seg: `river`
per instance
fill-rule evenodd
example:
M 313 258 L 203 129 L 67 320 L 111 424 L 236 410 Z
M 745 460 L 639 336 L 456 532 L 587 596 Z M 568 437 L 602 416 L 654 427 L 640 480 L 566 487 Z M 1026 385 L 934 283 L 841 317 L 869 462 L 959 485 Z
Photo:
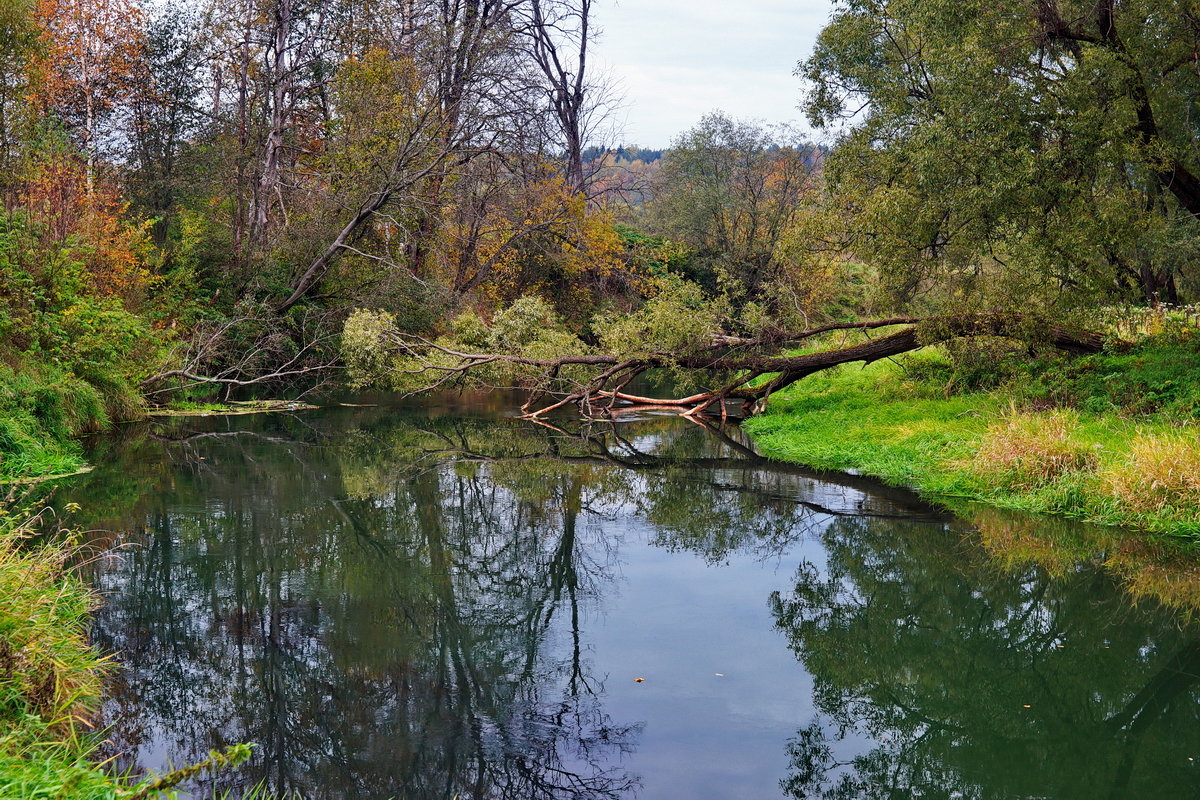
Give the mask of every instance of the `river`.
M 197 418 L 125 427 L 89 443 L 95 470 L 62 485 L 56 500 L 81 504 L 75 521 L 90 530 L 99 549 L 86 570 L 103 595 L 92 637 L 118 664 L 101 717 L 109 732 L 104 751 L 120 769 L 157 770 L 202 759 L 211 748 L 247 740 L 257 745 L 247 765 L 184 786 L 195 797 L 257 785 L 306 797 L 414 800 L 464 798 L 1169 798 L 1197 796 L 1200 786 L 1200 632 L 1189 606 L 1200 584 L 1188 558 L 1064 522 L 990 512 L 957 516 L 910 493 L 852 475 L 826 475 L 764 461 L 735 427 L 721 431 L 666 414 L 591 425 L 565 419 L 543 426 L 514 418 L 510 399 L 499 395 L 414 405 L 338 406 L 303 413 Z

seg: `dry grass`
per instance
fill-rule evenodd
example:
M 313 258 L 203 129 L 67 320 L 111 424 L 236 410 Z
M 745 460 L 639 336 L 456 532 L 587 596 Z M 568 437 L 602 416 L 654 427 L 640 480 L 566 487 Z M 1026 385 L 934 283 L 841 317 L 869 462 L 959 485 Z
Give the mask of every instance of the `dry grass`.
M 1090 448 L 1073 437 L 1079 426 L 1078 414 L 1067 410 L 1056 410 L 1050 412 L 1034 413 L 1012 412 L 988 428 L 974 459 L 960 465 L 981 480 L 1003 489 L 1031 489 L 1045 485 L 1068 473 L 1081 473 L 1095 469 L 1096 457 Z
M 1139 513 L 1177 515 L 1193 515 L 1200 510 L 1200 439 L 1195 429 L 1188 432 L 1157 434 L 1145 434 L 1137 437 L 1130 443 L 1128 459 L 1122 463 L 1112 465 L 1103 472 L 1101 479 L 1105 492 L 1115 498 L 1123 507 Z

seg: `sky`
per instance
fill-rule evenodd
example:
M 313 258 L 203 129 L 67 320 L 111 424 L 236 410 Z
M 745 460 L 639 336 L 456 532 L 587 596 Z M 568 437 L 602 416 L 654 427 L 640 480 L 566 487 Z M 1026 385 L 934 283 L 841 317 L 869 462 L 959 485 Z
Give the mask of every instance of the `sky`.
M 831 0 L 603 0 L 593 8 L 602 33 L 595 48 L 596 64 L 614 78 L 623 101 L 614 118 L 625 135 L 617 137 L 622 143 L 666 148 L 677 135 L 695 125 L 704 114 L 719 109 L 736 118 L 803 123 L 803 114 L 798 107 L 803 83 L 792 74 L 797 62 L 811 52 L 816 36 L 827 21 L 831 8 Z

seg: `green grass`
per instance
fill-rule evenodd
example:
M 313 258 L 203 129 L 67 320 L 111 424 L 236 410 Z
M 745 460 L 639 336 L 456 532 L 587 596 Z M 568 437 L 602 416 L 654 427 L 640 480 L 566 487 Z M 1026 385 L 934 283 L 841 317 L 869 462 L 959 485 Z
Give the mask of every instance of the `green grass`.
M 75 472 L 83 465 L 82 450 L 73 437 L 102 429 L 109 421 L 103 394 L 90 384 L 47 365 L 39 365 L 25 359 L 18 369 L 0 362 L 0 481 L 49 476 Z
M 1200 538 L 1200 478 L 1189 478 L 1200 461 L 1200 352 L 1192 341 L 1150 342 L 1129 352 L 1068 360 L 1052 358 L 1032 362 L 1002 353 L 968 369 L 935 351 L 866 366 L 852 365 L 813 375 L 774 397 L 767 413 L 744 423 L 767 456 L 823 469 L 856 471 L 933 495 L 969 498 L 1006 508 L 1063 515 L 1161 533 Z M 979 368 L 986 380 L 969 374 Z
M 111 422 L 139 418 L 145 413 L 145 403 L 123 379 L 92 370 L 86 380 L 59 365 L 24 354 L 13 354 L 0 347 L 0 483 L 72 474 L 83 467 L 82 449 L 76 437 L 107 429 Z

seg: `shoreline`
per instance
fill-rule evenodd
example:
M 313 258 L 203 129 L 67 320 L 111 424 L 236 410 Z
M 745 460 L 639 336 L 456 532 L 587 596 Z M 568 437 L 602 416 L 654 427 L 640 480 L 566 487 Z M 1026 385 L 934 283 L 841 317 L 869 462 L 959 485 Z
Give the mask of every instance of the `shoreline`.
M 818 469 L 849 470 L 913 490 L 930 499 L 969 500 L 1008 510 L 1057 516 L 1122 528 L 1134 535 L 1166 536 L 1186 542 L 1200 542 L 1200 476 L 1193 467 L 1200 462 L 1200 426 L 1186 420 L 1124 417 L 1114 413 L 1090 413 L 1062 407 L 1024 408 L 1003 390 L 938 396 L 903 378 L 901 369 L 887 361 L 865 367 L 814 375 L 774 397 L 766 413 L 741 423 L 763 456 Z

